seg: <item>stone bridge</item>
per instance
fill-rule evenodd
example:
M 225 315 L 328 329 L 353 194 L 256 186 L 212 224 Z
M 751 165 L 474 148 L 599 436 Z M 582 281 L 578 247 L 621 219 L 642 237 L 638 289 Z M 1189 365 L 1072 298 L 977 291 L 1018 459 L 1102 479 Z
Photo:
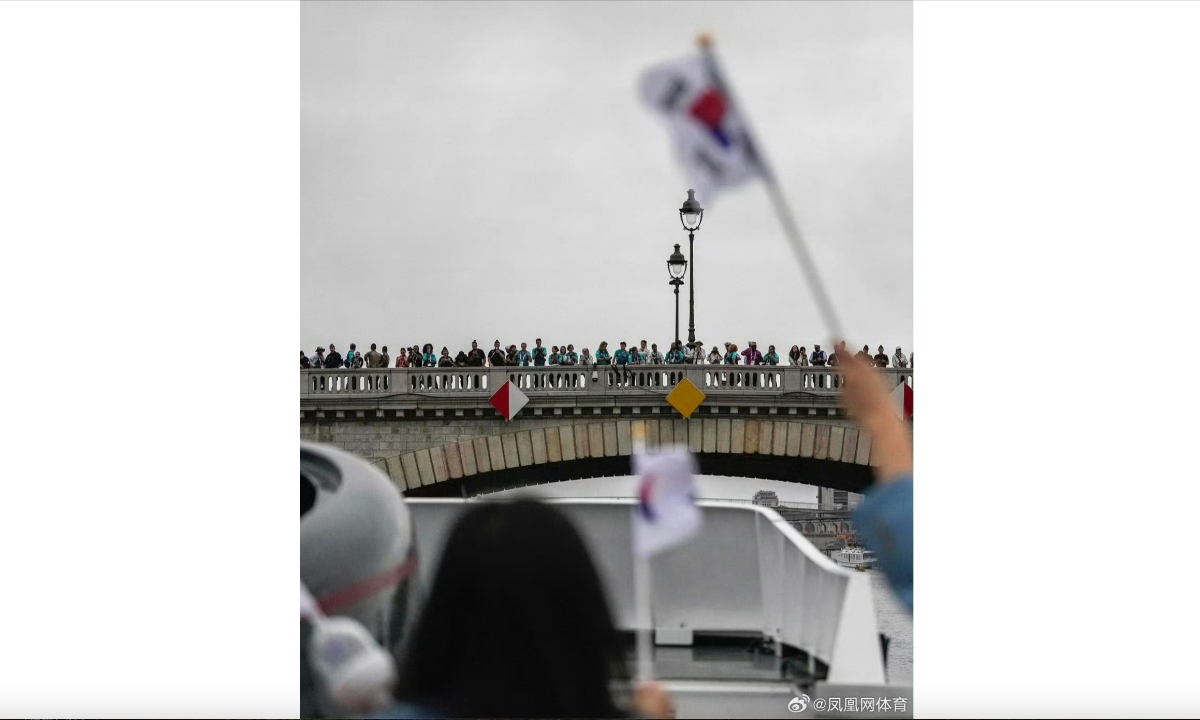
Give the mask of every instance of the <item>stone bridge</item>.
M 608 367 L 535 367 L 300 370 L 300 438 L 334 444 L 378 463 L 407 495 L 419 496 L 460 496 L 551 481 L 629 474 L 633 434 L 643 431 L 648 447 L 685 444 L 698 456 L 702 474 L 772 479 L 859 492 L 870 482 L 871 440 L 838 408 L 837 393 L 844 380 L 828 368 L 677 365 L 671 366 L 637 366 L 625 371 Z M 512 422 L 505 421 L 487 402 L 492 392 L 508 379 L 521 388 L 531 400 Z M 708 396 L 690 419 L 684 419 L 664 398 L 685 376 Z M 911 370 L 881 370 L 890 386 L 913 382 Z

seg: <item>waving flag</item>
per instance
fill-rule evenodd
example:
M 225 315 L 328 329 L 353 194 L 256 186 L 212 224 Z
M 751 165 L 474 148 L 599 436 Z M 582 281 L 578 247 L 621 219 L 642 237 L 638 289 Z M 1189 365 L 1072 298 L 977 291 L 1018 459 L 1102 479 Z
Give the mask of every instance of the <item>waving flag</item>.
M 721 86 L 711 63 L 701 54 L 690 58 L 661 64 L 650 69 L 642 76 L 640 91 L 643 100 L 663 117 L 673 135 L 680 161 L 702 204 L 711 203 L 711 197 L 716 191 L 734 187 L 762 174 L 750 136 L 730 98 Z
M 731 87 L 725 80 L 712 47 L 712 38 L 706 34 L 699 37 L 700 53 L 693 57 L 654 66 L 641 77 L 640 90 L 641 98 L 665 119 L 675 140 L 680 161 L 702 205 L 711 205 L 714 193 L 735 187 L 753 178 L 762 178 L 783 228 L 809 284 L 818 308 L 832 337 L 843 337 L 840 324 L 811 255 L 765 154 L 760 151 L 745 115 L 734 101 Z
M 693 475 L 698 471 L 695 460 L 687 449 L 677 448 L 650 455 L 640 454 L 634 456 L 634 471 L 639 477 L 638 495 L 639 501 L 634 513 L 633 540 L 635 554 L 643 558 L 647 558 L 686 541 L 698 533 L 702 523 L 702 513 L 696 505 Z

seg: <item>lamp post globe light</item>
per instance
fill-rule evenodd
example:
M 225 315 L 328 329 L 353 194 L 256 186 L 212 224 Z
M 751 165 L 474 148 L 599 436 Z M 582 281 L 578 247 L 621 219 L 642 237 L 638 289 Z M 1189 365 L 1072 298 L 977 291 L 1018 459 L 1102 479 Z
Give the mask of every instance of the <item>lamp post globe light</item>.
M 694 349 L 695 343 L 694 308 L 694 232 L 698 230 L 702 221 L 704 210 L 696 199 L 694 189 L 689 189 L 687 198 L 679 210 L 681 221 L 685 230 L 689 232 L 689 263 L 692 267 L 689 284 L 689 316 L 688 349 Z
M 674 251 L 668 258 L 667 265 L 670 277 L 669 284 L 674 286 L 675 302 L 675 341 L 679 342 L 679 287 L 683 282 L 682 278 L 686 272 L 688 262 L 680 251 L 680 244 L 675 244 Z

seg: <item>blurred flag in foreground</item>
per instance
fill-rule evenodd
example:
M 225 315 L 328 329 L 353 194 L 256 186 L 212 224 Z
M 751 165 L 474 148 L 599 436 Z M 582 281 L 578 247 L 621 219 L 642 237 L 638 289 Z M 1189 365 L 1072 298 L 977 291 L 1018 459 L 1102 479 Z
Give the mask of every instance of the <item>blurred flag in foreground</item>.
M 639 502 L 634 514 L 633 541 L 634 551 L 637 556 L 647 558 L 684 542 L 699 533 L 702 522 L 701 510 L 696 506 L 693 475 L 698 471 L 694 457 L 684 448 L 665 450 L 651 455 L 638 453 L 634 457 L 634 473 L 639 476 L 638 494 Z
M 664 63 L 653 67 L 642 76 L 640 87 L 641 98 L 665 119 L 674 138 L 680 161 L 702 204 L 710 204 L 715 191 L 734 187 L 762 174 L 750 134 L 717 75 L 714 65 L 703 52 L 690 58 Z

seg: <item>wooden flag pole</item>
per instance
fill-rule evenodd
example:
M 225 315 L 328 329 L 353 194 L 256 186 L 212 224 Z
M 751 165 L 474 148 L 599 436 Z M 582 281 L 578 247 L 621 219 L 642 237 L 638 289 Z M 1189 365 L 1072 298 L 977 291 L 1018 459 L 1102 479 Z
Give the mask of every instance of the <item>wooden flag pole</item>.
M 765 157 L 759 150 L 750 127 L 744 107 L 736 101 L 729 86 L 725 83 L 712 47 L 712 35 L 704 32 L 698 39 L 698 43 L 717 87 L 729 103 L 741 111 L 739 116 L 743 126 L 742 139 L 753 161 L 762 173 L 774 208 L 813 294 L 820 313 L 834 341 L 844 337 L 841 326 L 807 246 L 780 188 L 775 175 Z

